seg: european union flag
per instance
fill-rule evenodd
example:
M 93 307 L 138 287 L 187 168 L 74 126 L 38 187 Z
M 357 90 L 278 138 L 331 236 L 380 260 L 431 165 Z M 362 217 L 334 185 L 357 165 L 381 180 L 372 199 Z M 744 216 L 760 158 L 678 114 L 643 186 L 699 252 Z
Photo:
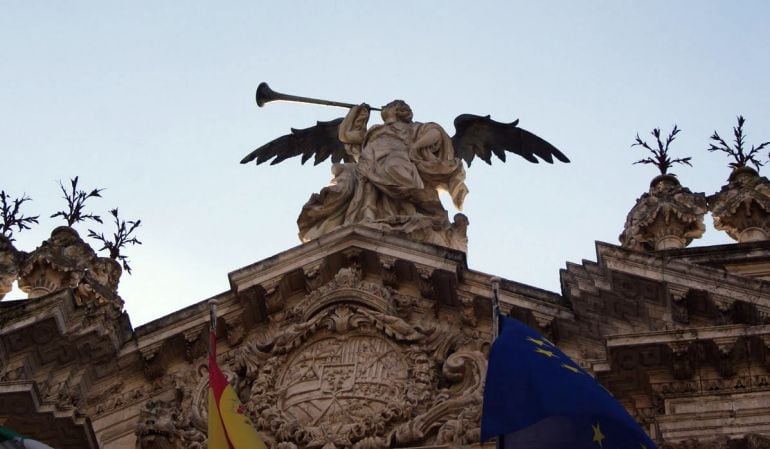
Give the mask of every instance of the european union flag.
M 593 378 L 544 337 L 524 324 L 504 316 L 501 321 L 501 333 L 494 343 L 490 354 L 484 396 L 481 435 L 482 443 L 495 436 L 502 437 L 504 448 L 551 449 L 652 449 L 657 447 L 624 408 Z

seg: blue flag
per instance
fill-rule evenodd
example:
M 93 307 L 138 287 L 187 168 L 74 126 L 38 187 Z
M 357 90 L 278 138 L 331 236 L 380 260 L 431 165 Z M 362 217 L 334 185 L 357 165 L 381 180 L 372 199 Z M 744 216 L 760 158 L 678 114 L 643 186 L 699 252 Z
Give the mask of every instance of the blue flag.
M 524 324 L 504 316 L 501 320 L 501 333 L 494 343 L 490 353 L 484 396 L 481 435 L 482 443 L 496 436 L 502 438 L 502 446 L 508 449 L 520 448 L 535 449 L 657 449 L 655 445 L 638 424 L 605 388 L 544 337 Z

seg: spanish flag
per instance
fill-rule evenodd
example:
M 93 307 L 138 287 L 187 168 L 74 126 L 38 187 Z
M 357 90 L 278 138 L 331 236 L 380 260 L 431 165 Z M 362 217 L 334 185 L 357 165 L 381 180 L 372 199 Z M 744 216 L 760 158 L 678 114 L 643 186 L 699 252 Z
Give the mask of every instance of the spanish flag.
M 246 409 L 241 403 L 236 393 L 223 374 L 216 361 L 215 311 L 212 304 L 212 317 L 210 333 L 209 368 L 208 413 L 208 449 L 266 449 L 265 445 L 254 428 L 246 413 Z

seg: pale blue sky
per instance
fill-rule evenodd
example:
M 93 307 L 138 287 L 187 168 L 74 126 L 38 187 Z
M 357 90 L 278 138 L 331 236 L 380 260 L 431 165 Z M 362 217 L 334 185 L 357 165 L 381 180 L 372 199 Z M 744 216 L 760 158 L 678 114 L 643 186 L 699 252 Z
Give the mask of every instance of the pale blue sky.
M 2 149 L 0 189 L 34 197 L 25 211 L 41 215 L 41 226 L 16 235 L 18 248 L 31 251 L 61 222 L 46 217 L 63 206 L 57 182 L 79 175 L 84 187 L 105 187 L 104 197 L 89 204 L 99 214 L 117 205 L 126 218 L 142 218 L 139 236 L 144 245 L 128 249 L 135 275 L 123 277 L 120 290 L 135 326 L 228 289 L 227 273 L 298 244 L 295 220 L 303 203 L 330 180 L 329 163 L 314 168 L 290 159 L 278 166 L 241 166 L 237 161 L 252 149 L 294 128 L 343 115 L 344 109 L 284 103 L 257 108 L 252 97 L 260 80 L 283 92 L 356 103 L 382 104 L 399 97 L 412 104 L 417 121 L 437 121 L 453 134 L 452 119 L 462 113 L 490 114 L 501 122 L 519 118 L 521 126 L 551 141 L 572 159 L 572 164 L 534 165 L 516 157 L 489 167 L 478 161 L 468 171 L 469 267 L 558 292 L 560 268 L 568 261 L 595 260 L 594 240 L 616 243 L 628 211 L 656 173 L 652 166 L 630 166 L 645 154 L 629 147 L 636 133 L 677 124 L 684 130 L 672 147 L 675 157 L 693 156 L 694 168 L 676 166 L 681 182 L 695 191 L 716 192 L 729 174 L 726 157 L 704 151 L 714 129 L 728 136 L 738 114 L 746 115 L 750 144 L 770 139 L 770 30 L 770 3 L 763 1 L 472 2 L 468 1 L 382 2 L 66 2 L 4 1 L 0 3 L 0 144 Z M 708 232 L 696 245 L 726 243 L 731 240 L 713 228 L 707 216 Z M 106 227 L 77 225 L 81 234 Z

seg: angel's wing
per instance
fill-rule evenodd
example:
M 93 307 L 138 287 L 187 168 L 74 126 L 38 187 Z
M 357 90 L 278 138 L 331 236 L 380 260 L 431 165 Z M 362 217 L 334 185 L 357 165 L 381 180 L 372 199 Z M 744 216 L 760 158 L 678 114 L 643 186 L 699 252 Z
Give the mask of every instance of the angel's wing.
M 470 166 L 473 159 L 477 156 L 491 165 L 491 155 L 494 154 L 503 161 L 507 160 L 505 150 L 517 154 L 531 162 L 538 163 L 536 156 L 551 164 L 554 157 L 563 162 L 569 162 L 568 158 L 551 144 L 537 136 L 517 126 L 518 120 L 508 124 L 497 122 L 491 119 L 489 115 L 485 116 L 480 116 L 469 114 L 461 114 L 454 121 L 456 131 L 452 139 L 456 156 L 462 158 Z
M 278 138 L 254 150 L 242 159 L 240 163 L 244 164 L 256 159 L 256 163 L 260 164 L 272 159 L 271 166 L 294 156 L 302 155 L 302 165 L 314 155 L 314 165 L 319 164 L 331 156 L 332 162 L 337 163 L 341 161 L 348 162 L 353 162 L 353 158 L 346 153 L 343 143 L 339 141 L 338 130 L 343 118 L 339 118 L 331 121 L 320 121 L 314 126 L 303 129 L 296 129 L 292 128 L 291 133 Z

